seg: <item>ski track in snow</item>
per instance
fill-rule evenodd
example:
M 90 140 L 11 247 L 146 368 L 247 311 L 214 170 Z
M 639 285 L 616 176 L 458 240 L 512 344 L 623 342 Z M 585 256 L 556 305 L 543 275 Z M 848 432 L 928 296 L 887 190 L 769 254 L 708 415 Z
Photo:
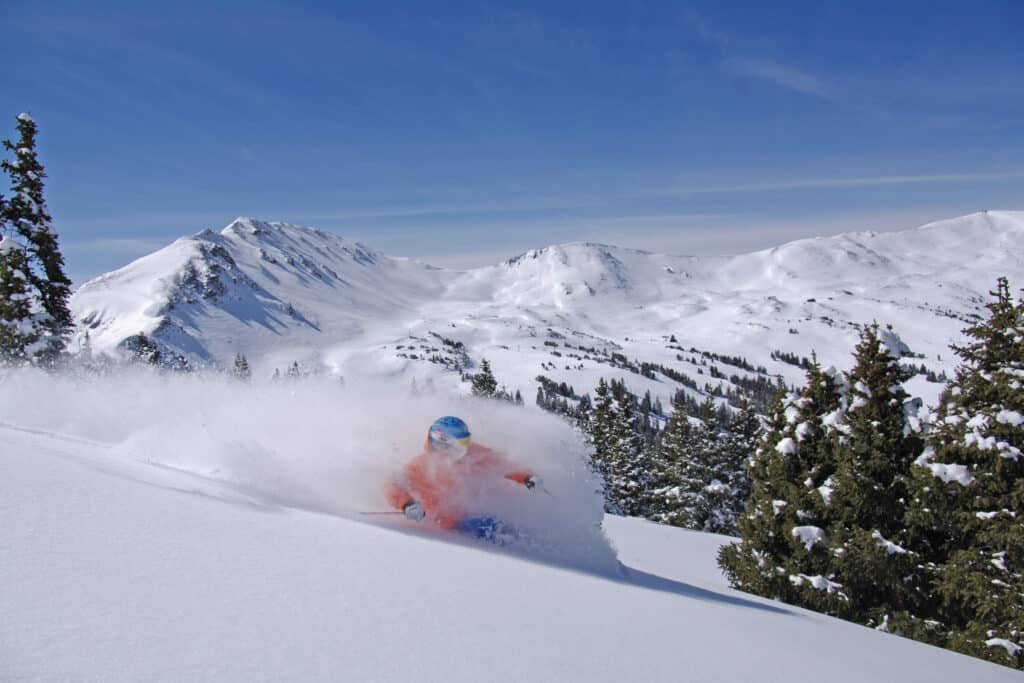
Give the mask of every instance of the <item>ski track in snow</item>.
M 582 447 L 569 426 L 553 416 L 486 401 L 407 396 L 404 386 L 340 386 L 329 381 L 310 380 L 299 385 L 244 384 L 213 377 L 156 374 L 145 371 L 87 381 L 32 372 L 9 373 L 0 396 L 0 411 L 11 419 L 7 429 L 86 447 L 103 456 L 91 460 L 91 466 L 123 474 L 127 466 L 141 480 L 161 486 L 160 472 L 175 473 L 178 489 L 272 511 L 292 509 L 348 518 L 361 523 L 388 524 L 358 513 L 387 510 L 382 489 L 421 448 L 427 427 L 441 413 L 459 413 L 468 419 L 479 441 L 503 451 L 512 461 L 539 473 L 556 496 L 532 492 L 503 480 L 461 493 L 457 501 L 468 515 L 495 515 L 530 538 L 529 544 L 514 544 L 505 550 L 558 564 L 614 576 L 619 570 L 616 555 L 599 529 L 603 504 L 584 461 Z
M 76 464 L 94 471 L 183 494 L 198 496 L 232 505 L 237 505 L 268 513 L 286 513 L 296 511 L 331 516 L 422 539 L 506 555 L 575 571 L 579 571 L 637 586 L 703 600 L 716 601 L 787 614 L 786 608 L 759 603 L 743 597 L 722 594 L 617 563 L 612 567 L 591 567 L 559 562 L 559 558 L 531 544 L 528 540 L 498 545 L 429 527 L 404 519 L 367 516 L 364 511 L 324 507 L 275 495 L 271 492 L 253 490 L 228 480 L 207 476 L 191 470 L 138 459 L 127 463 L 113 459 L 110 452 L 114 445 L 47 430 L 27 428 L 0 422 L 0 436 L 4 431 L 31 435 L 59 443 L 78 445 L 85 448 L 72 456 L 56 450 L 51 454 L 73 460 Z M 719 542 L 729 539 L 720 536 Z

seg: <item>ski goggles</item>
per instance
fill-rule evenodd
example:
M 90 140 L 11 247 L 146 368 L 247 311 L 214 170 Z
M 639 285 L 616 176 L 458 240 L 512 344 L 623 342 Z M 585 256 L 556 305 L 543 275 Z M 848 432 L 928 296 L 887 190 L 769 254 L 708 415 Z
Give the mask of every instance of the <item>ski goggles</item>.
M 468 451 L 470 440 L 469 436 L 457 438 L 442 432 L 431 432 L 430 438 L 431 448 L 443 451 L 450 457 L 454 459 L 458 459 L 464 456 Z

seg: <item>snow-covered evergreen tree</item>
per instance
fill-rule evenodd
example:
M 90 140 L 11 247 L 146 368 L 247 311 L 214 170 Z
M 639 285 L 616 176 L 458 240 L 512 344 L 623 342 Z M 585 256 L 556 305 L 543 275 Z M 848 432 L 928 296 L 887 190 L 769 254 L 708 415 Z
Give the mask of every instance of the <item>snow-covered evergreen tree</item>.
M 686 456 L 690 435 L 692 429 L 683 392 L 678 392 L 673 403 L 673 413 L 662 432 L 657 448 L 654 453 L 650 474 L 651 480 L 651 489 L 648 495 L 648 516 L 654 521 L 686 528 L 689 518 L 681 485 L 680 464 Z
M 909 578 L 914 574 L 915 555 L 900 544 L 905 541 L 904 520 L 911 464 L 921 453 L 923 442 L 915 422 L 920 401 L 909 397 L 902 384 L 908 376 L 876 324 L 864 327 L 854 355 L 855 365 L 848 374 L 849 404 L 837 426 L 841 433 L 834 443 L 834 467 L 828 511 L 828 546 L 832 554 L 832 570 L 848 601 L 839 615 L 859 623 L 884 628 L 892 615 L 913 609 L 919 589 Z
M 832 439 L 830 424 L 834 421 L 841 403 L 839 382 L 833 370 L 822 370 L 815 359 L 808 367 L 806 386 L 797 394 L 789 393 L 781 383 L 759 446 L 748 464 L 753 490 L 745 512 L 738 521 L 742 542 L 722 548 L 718 561 L 734 586 L 761 595 L 823 611 L 834 613 L 846 602 L 830 568 L 831 555 L 827 547 L 828 505 L 831 493 Z
M 582 432 L 586 433 L 590 415 L 593 406 L 589 394 L 585 393 L 581 397 L 577 404 L 573 420 L 574 426 Z
M 7 364 L 19 364 L 28 361 L 27 351 L 38 337 L 38 333 L 31 321 L 32 299 L 28 276 L 28 260 L 23 248 L 10 237 L 0 235 L 0 362 Z
M 989 318 L 965 330 L 969 342 L 953 348 L 962 362 L 940 404 L 924 453 L 916 460 L 912 501 L 907 517 L 912 545 L 926 561 L 919 563 L 922 582 L 929 587 L 929 598 L 917 611 L 918 620 L 931 627 L 929 635 L 941 639 L 954 650 L 1024 669 L 1024 438 L 1024 303 L 1012 301 L 1007 280 L 1000 279 L 988 307 Z
M 68 304 L 71 283 L 64 273 L 64 263 L 43 194 L 45 173 L 36 153 L 37 126 L 30 115 L 22 114 L 17 117 L 18 141 L 3 140 L 3 148 L 13 154 L 13 160 L 4 159 L 0 165 L 10 178 L 11 196 L 2 206 L 3 235 L 24 249 L 26 267 L 11 262 L 13 248 L 7 251 L 7 275 L 20 268 L 24 273 L 32 300 L 30 317 L 34 329 L 27 333 L 32 342 L 26 349 L 34 362 L 51 364 L 65 348 L 72 328 L 72 319 Z
M 646 515 L 646 495 L 650 485 L 650 465 L 644 435 L 646 424 L 646 416 L 641 414 L 635 396 L 627 391 L 624 382 L 612 383 L 612 392 L 615 398 L 615 402 L 611 450 L 612 474 L 611 491 L 622 514 L 630 516 Z
M 719 445 L 719 429 L 714 402 L 709 397 L 701 406 L 700 417 L 686 432 L 677 464 L 680 495 L 685 511 L 687 528 L 711 532 L 714 524 L 714 514 L 711 497 L 724 493 L 725 485 L 716 478 L 716 462 L 721 458 L 717 452 Z
M 471 385 L 472 395 L 484 398 L 491 398 L 495 397 L 498 385 L 495 377 L 491 369 L 489 361 L 486 358 L 481 361 L 480 371 L 472 376 Z
M 593 406 L 587 413 L 586 432 L 593 449 L 591 460 L 592 468 L 603 480 L 606 511 L 631 516 L 645 515 L 651 483 L 650 459 L 640 424 L 641 420 L 635 398 L 626 388 L 623 382 L 614 380 L 610 383 L 600 378 Z
M 593 449 L 591 460 L 592 469 L 600 476 L 604 486 L 605 507 L 607 512 L 619 512 L 610 495 L 608 482 L 613 478 L 611 437 L 614 429 L 614 400 L 607 382 L 601 377 L 595 390 L 595 398 L 592 409 L 589 413 L 586 428 L 587 436 Z M 543 398 L 539 392 L 538 399 Z
M 704 528 L 709 531 L 729 535 L 738 535 L 738 521 L 750 496 L 751 486 L 747 463 L 755 451 L 761 431 L 761 421 L 752 405 L 744 400 L 740 402 L 739 410 L 731 419 L 727 430 L 719 432 L 712 465 L 712 481 L 704 488 L 710 514 Z
M 248 381 L 251 377 L 251 369 L 245 356 L 241 353 L 237 353 L 234 362 L 232 370 L 232 374 L 237 378 L 244 381 Z
M 760 419 L 750 405 L 743 404 L 735 429 L 725 429 L 720 426 L 718 409 L 710 398 L 700 410 L 705 419 L 692 420 L 688 417 L 685 393 L 676 394 L 673 413 L 651 456 L 648 499 L 649 517 L 653 520 L 714 533 L 733 534 L 737 533 L 737 519 L 746 504 L 750 489 L 746 462 L 753 451 L 760 429 Z

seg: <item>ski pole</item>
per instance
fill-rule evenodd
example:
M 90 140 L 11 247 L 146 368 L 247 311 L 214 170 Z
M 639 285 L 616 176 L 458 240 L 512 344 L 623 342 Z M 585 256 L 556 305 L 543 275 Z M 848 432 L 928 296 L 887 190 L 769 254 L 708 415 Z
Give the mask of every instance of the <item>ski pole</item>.
M 401 515 L 405 514 L 401 511 L 360 511 L 359 514 L 364 515 L 370 516 L 379 515 Z

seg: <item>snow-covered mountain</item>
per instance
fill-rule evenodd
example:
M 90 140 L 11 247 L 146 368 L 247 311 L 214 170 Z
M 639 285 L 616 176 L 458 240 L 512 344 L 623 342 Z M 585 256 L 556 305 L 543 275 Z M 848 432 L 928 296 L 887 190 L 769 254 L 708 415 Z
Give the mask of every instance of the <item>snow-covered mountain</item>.
M 321 340 L 324 346 L 359 335 L 368 321 L 414 310 L 426 297 L 439 295 L 445 280 L 443 271 L 411 260 L 387 257 L 358 244 L 321 230 L 240 218 L 218 233 L 208 230 L 180 240 L 123 268 L 85 283 L 74 295 L 73 310 L 97 351 L 117 347 L 127 338 L 142 332 L 194 361 L 215 362 L 230 359 L 237 349 L 266 349 L 300 340 Z
M 73 312 L 94 351 L 112 351 L 133 335 L 145 332 L 167 350 L 199 364 L 226 364 L 239 351 L 263 374 L 294 361 L 344 374 L 385 373 L 450 382 L 460 360 L 445 354 L 461 341 L 470 361 L 488 356 L 503 384 L 528 392 L 539 372 L 586 389 L 601 375 L 630 374 L 605 362 L 611 353 L 656 364 L 689 365 L 690 374 L 697 372 L 690 349 L 737 357 L 795 381 L 801 376 L 799 368 L 772 358 L 773 351 L 807 357 L 815 350 L 823 361 L 845 367 L 860 326 L 873 321 L 894 326 L 919 363 L 936 372 L 953 368 L 948 345 L 979 314 L 997 275 L 1007 275 L 1015 287 L 1024 283 L 1024 212 L 983 212 L 893 233 L 864 232 L 795 241 L 772 249 L 736 256 L 692 257 L 657 254 L 592 243 L 573 243 L 533 250 L 499 264 L 467 271 L 444 270 L 413 260 L 390 257 L 321 230 L 240 218 L 220 232 L 201 232 L 83 285 L 73 296 Z M 671 389 L 663 378 L 633 377 L 630 384 L 668 396 Z

